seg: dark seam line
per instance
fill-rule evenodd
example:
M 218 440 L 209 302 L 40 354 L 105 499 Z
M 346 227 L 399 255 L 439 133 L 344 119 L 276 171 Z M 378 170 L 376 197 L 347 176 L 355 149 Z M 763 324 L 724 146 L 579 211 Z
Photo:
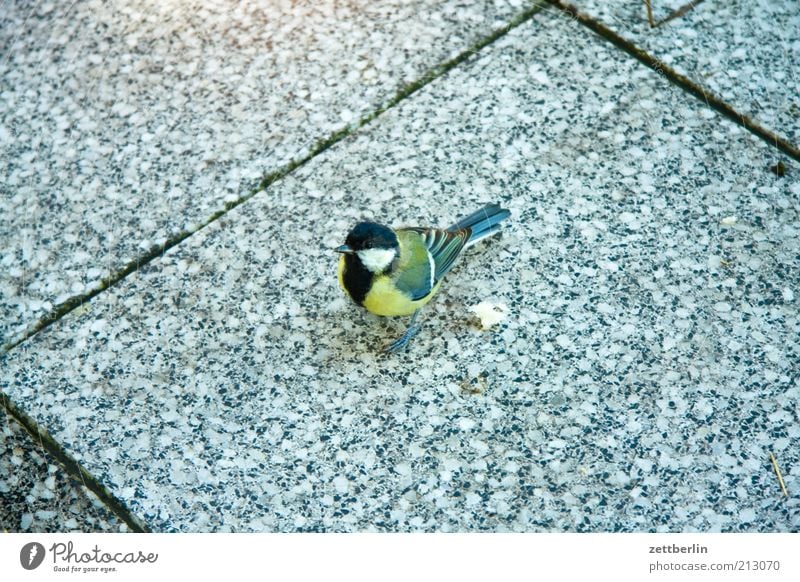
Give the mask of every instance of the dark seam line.
M 656 28 L 662 26 L 662 25 L 682 16 L 704 1 L 705 0 L 694 0 L 678 8 L 660 20 L 655 21 L 653 17 L 651 1 L 649 0 L 645 0 L 645 5 L 646 7 L 648 20 L 651 28 Z
M 673 20 L 681 17 L 696 7 L 705 0 L 694 0 L 678 8 L 674 11 L 659 21 L 655 22 L 654 27 L 659 27 Z
M 97 496 L 100 500 L 113 514 L 124 522 L 133 533 L 145 533 L 150 531 L 145 524 L 133 514 L 126 504 L 118 499 L 93 476 L 76 460 L 48 433 L 42 430 L 34 420 L 12 402 L 4 392 L 0 389 L 0 398 L 7 413 L 23 426 L 30 435 L 34 442 L 40 444 L 65 470 L 75 484 L 84 485 Z
M 177 245 L 196 232 L 211 224 L 235 208 L 372 121 L 385 111 L 395 106 L 524 23 L 545 8 L 545 4 L 537 3 L 516 16 L 507 24 L 499 28 L 453 58 L 431 69 L 415 82 L 407 84 L 382 106 L 367 114 L 358 121 L 318 142 L 305 157 L 290 163 L 285 167 L 268 174 L 262 179 L 256 189 L 236 200 L 228 203 L 199 226 L 193 230 L 180 233 L 170 238 L 162 245 L 155 245 L 145 254 L 130 261 L 114 274 L 103 279 L 96 288 L 86 293 L 72 297 L 41 318 L 16 338 L 0 347 L 0 363 L 9 351 L 128 276 Z M 147 532 L 152 531 L 95 478 L 56 441 L 29 416 L 16 406 L 1 389 L 0 399 L 4 408 L 15 419 L 56 458 L 74 479 L 83 483 L 103 501 L 106 506 L 135 532 Z
M 662 74 L 671 82 L 694 96 L 761 139 L 769 145 L 774 147 L 795 160 L 800 162 L 800 149 L 747 116 L 741 113 L 715 95 L 708 92 L 700 85 L 678 73 L 673 69 L 633 43 L 625 39 L 602 23 L 582 12 L 570 4 L 559 0 L 546 0 L 551 4 L 579 22 L 597 34 L 629 54 L 648 67 L 658 73 Z

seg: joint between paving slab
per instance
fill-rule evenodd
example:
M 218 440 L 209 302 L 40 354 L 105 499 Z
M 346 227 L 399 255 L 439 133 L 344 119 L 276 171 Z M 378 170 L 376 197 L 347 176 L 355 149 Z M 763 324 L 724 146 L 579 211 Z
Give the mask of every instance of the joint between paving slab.
M 633 43 L 627 40 L 599 21 L 570 4 L 561 0 L 546 0 L 552 5 L 608 41 L 629 54 L 657 73 L 664 75 L 669 81 L 700 100 L 713 109 L 722 114 L 788 156 L 800 162 L 800 149 L 796 146 L 737 110 L 721 99 L 687 77 L 677 72 L 659 59 Z
M 0 399 L 6 412 L 24 427 L 34 441 L 40 444 L 65 470 L 76 482 L 83 485 L 95 494 L 104 505 L 117 517 L 127 525 L 130 530 L 135 533 L 146 533 L 151 530 L 122 502 L 118 499 L 92 475 L 74 458 L 48 433 L 42 430 L 36 422 L 24 412 L 18 408 L 4 392 L 0 389 Z
M 227 202 L 203 222 L 194 228 L 174 235 L 161 245 L 154 245 L 148 252 L 133 259 L 115 273 L 102 279 L 93 289 L 82 294 L 71 297 L 40 318 L 27 329 L 0 346 L 0 357 L 25 341 L 91 300 L 102 292 L 116 284 L 182 242 L 196 232 L 211 224 L 291 172 L 310 161 L 415 93 L 527 21 L 547 6 L 541 2 L 536 2 L 508 22 L 449 60 L 432 68 L 415 81 L 407 84 L 381 106 L 363 116 L 357 121 L 316 142 L 307 155 L 291 162 L 286 166 L 264 176 L 254 190 L 236 200 Z

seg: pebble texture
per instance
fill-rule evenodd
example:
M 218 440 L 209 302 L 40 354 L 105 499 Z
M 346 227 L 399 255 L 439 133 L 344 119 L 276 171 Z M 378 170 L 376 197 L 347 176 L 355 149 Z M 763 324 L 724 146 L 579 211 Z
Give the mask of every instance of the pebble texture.
M 306 155 L 316 143 L 380 107 L 408 83 L 419 79 L 431 68 L 472 46 L 523 9 L 520 2 L 485 0 L 396 1 L 390 0 L 309 1 L 223 0 L 192 2 L 113 1 L 35 2 L 5 0 L 0 18 L 0 179 L 0 238 L 7 242 L 0 250 L 0 346 L 64 301 L 99 287 L 101 280 L 180 233 L 191 231 L 229 203 L 252 193 L 262 177 Z
M 611 2 L 600 0 L 574 0 L 573 4 L 601 21 L 657 58 L 731 105 L 741 112 L 800 148 L 800 12 L 796 0 L 734 0 L 723 2 L 705 1 L 679 17 L 670 20 L 655 28 L 650 28 L 644 3 L 640 0 L 622 0 Z M 689 4 L 689 0 L 652 0 L 653 14 L 655 21 L 663 21 L 681 7 Z
M 0 386 L 155 531 L 798 531 L 800 527 L 800 425 L 798 417 L 800 186 L 767 171 L 775 155 L 767 146 L 560 13 L 548 9 L 345 140 L 9 353 Z M 501 235 L 470 250 L 424 313 L 424 327 L 406 354 L 385 357 L 379 349 L 403 330 L 404 321 L 374 318 L 348 303 L 336 286 L 336 247 L 357 219 L 372 218 L 398 224 L 448 224 L 486 201 L 499 201 L 513 212 Z M 469 309 L 484 300 L 508 306 L 502 325 L 482 332 Z M 783 498 L 767 456 L 778 457 L 791 496 Z
M 126 525 L 119 522 L 91 492 L 74 482 L 41 446 L 37 445 L 17 422 L 6 414 L 5 409 L 0 408 L 0 532 L 107 532 L 126 531 Z

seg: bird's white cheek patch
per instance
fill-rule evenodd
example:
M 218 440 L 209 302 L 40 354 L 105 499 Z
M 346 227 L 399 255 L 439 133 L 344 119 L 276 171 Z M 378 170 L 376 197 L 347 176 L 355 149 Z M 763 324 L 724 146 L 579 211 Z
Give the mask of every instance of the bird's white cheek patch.
M 374 273 L 380 273 L 390 266 L 396 255 L 395 249 L 382 249 L 372 248 L 358 251 L 358 255 L 363 265 L 370 271 Z

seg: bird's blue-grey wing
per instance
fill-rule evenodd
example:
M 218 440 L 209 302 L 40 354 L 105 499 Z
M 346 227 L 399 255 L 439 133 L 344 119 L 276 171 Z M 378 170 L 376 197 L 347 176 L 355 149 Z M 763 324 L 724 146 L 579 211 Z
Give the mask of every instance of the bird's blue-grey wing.
M 398 289 L 410 296 L 412 300 L 418 300 L 429 294 L 435 284 L 435 264 L 429 252 L 424 238 L 417 229 L 404 228 L 396 230 L 401 247 L 401 257 L 394 269 L 394 282 Z
M 451 268 L 470 238 L 471 232 L 469 228 L 456 231 L 428 228 L 410 228 L 405 230 L 412 231 L 419 234 L 433 262 L 432 276 L 432 285 L 438 283 L 441 279 Z

